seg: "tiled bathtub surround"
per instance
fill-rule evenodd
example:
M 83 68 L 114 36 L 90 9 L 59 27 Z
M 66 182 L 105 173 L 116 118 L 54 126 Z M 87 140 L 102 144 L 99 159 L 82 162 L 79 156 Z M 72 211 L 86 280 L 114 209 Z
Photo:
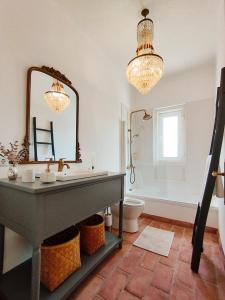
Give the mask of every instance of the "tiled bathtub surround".
M 133 234 L 125 233 L 123 249 L 117 250 L 99 266 L 95 272 L 67 299 L 70 300 L 133 300 L 137 299 L 150 300 L 164 300 L 168 299 L 175 300 L 220 300 L 225 299 L 225 273 L 223 265 L 223 258 L 220 251 L 217 234 L 206 232 L 204 242 L 204 253 L 201 260 L 199 274 L 192 273 L 190 267 L 190 262 L 192 250 L 191 241 L 192 232 L 191 228 L 174 225 L 169 223 L 161 222 L 142 217 L 140 220 L 140 232 Z M 136 240 L 140 233 L 147 225 L 163 229 L 175 231 L 175 235 L 170 253 L 168 258 L 155 254 L 133 246 L 132 243 Z

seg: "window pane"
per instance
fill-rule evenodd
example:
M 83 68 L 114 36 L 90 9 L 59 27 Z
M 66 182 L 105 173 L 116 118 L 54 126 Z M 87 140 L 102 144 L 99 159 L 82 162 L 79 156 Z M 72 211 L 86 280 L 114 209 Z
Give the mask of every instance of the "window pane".
M 169 117 L 164 117 L 163 120 L 163 138 L 162 142 L 163 146 L 163 157 L 169 157 L 174 158 L 178 157 L 178 116 L 171 116 Z

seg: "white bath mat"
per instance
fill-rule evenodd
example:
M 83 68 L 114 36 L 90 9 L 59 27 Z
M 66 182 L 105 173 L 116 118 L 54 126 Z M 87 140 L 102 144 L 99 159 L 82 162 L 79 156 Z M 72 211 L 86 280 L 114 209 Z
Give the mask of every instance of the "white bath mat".
M 146 226 L 146 227 L 135 242 L 134 243 L 135 246 L 145 249 L 164 256 L 168 256 L 172 243 L 174 236 L 174 232 L 164 230 L 148 226 Z

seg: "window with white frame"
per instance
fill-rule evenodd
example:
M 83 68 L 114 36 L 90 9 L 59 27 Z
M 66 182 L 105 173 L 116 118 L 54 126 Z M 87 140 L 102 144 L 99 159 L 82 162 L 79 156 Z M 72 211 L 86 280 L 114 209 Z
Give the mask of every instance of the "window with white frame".
M 160 162 L 161 161 L 171 161 L 182 162 L 184 159 L 185 153 L 184 149 L 185 137 L 184 109 L 184 105 L 178 105 L 169 107 L 162 108 L 158 108 L 154 110 L 154 161 Z

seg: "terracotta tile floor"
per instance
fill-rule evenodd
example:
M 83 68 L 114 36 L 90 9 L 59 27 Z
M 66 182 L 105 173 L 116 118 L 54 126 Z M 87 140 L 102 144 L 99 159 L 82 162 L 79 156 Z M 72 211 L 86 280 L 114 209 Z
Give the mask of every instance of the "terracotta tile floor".
M 225 274 L 216 234 L 210 233 L 205 233 L 204 246 L 204 252 L 201 259 L 199 274 L 192 273 L 190 266 L 190 262 L 192 250 L 191 241 L 192 230 L 190 228 L 182 227 L 152 220 L 148 218 L 142 217 L 139 222 L 140 226 L 140 232 L 132 234 L 125 233 L 124 238 L 123 249 L 114 251 L 94 272 L 67 300 L 133 300 L 137 299 L 150 300 L 162 300 L 166 299 L 183 300 L 195 299 L 200 300 L 225 300 Z M 175 235 L 170 253 L 168 258 L 144 250 L 133 246 L 132 243 L 147 225 L 174 231 Z

